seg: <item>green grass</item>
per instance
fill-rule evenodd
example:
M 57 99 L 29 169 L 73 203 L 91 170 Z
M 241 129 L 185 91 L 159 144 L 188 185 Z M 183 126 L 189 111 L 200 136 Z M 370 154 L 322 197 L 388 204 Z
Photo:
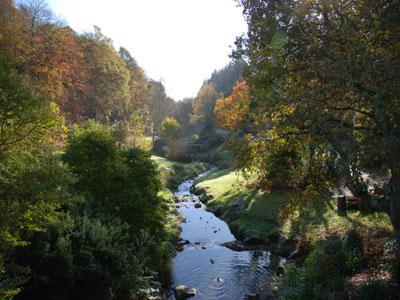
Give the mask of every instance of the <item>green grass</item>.
M 391 224 L 389 216 L 385 213 L 381 212 L 368 212 L 353 210 L 349 210 L 346 216 L 339 216 L 335 208 L 336 204 L 335 199 L 322 199 L 319 201 L 311 202 L 300 207 L 296 212 L 290 223 L 285 229 L 286 233 L 292 236 L 308 234 L 314 236 L 314 239 L 323 237 L 327 235 L 336 233 L 340 234 L 345 232 L 352 228 L 372 228 L 377 227 L 386 229 L 389 232 L 393 232 L 393 228 Z
M 271 193 L 266 195 L 247 187 L 248 183 L 243 177 L 231 170 L 220 170 L 198 181 L 197 186 L 205 188 L 208 194 L 214 197 L 207 204 L 208 208 L 220 215 L 227 221 L 235 233 L 240 237 L 250 237 L 254 236 L 266 239 L 279 233 L 289 237 L 294 237 L 298 235 L 312 234 L 316 237 L 321 237 L 333 232 L 342 232 L 355 227 L 380 227 L 392 231 L 390 220 L 387 214 L 381 212 L 365 213 L 358 211 L 349 211 L 347 216 L 339 216 L 335 209 L 335 201 L 327 198 L 316 201 L 310 201 L 294 209 L 290 216 L 283 219 L 286 214 L 288 205 L 296 198 L 296 194 L 283 194 Z
M 159 166 L 159 168 L 163 168 L 172 167 L 174 164 L 174 162 L 162 157 L 153 155 L 151 157 Z
M 196 162 L 184 163 L 172 161 L 158 156 L 152 156 L 152 159 L 159 165 L 160 175 L 162 181 L 168 188 L 173 190 L 177 188 L 179 184 L 188 179 L 192 178 L 209 169 L 210 168 L 209 164 L 202 162 Z
M 223 170 L 212 173 L 207 177 L 198 182 L 198 186 L 206 189 L 208 193 L 213 196 L 213 200 L 206 203 L 210 210 L 222 215 L 228 222 L 239 237 L 249 237 L 256 236 L 260 238 L 266 239 L 271 235 L 276 233 L 283 225 L 279 217 L 280 210 L 288 201 L 288 195 L 282 195 L 272 194 L 265 197 L 261 192 L 250 189 L 246 186 L 247 181 L 241 176 L 231 170 Z

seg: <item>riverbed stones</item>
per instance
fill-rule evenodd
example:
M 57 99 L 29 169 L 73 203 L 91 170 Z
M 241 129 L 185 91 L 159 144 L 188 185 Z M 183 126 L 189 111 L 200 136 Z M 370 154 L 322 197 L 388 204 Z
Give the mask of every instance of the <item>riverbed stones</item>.
M 176 243 L 179 245 L 185 245 L 190 244 L 190 241 L 189 241 L 185 239 L 178 239 L 180 240 Z
M 199 202 L 198 202 L 197 203 L 196 202 L 194 206 L 195 208 L 199 208 L 203 205 Z
M 173 288 L 173 290 L 177 299 L 179 300 L 182 299 L 186 299 L 195 296 L 197 291 L 195 288 L 190 288 L 184 285 L 177 285 L 177 286 Z
M 279 260 L 278 266 L 276 268 L 276 274 L 279 276 L 283 276 L 285 273 L 286 265 L 287 261 L 286 258 L 282 258 L 282 256 Z

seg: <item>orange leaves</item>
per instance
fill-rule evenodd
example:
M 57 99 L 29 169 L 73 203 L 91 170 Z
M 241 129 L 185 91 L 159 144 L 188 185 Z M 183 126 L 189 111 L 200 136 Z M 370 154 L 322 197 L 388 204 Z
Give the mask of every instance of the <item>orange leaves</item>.
M 224 127 L 228 129 L 233 130 L 237 127 L 244 118 L 249 106 L 248 95 L 248 87 L 246 82 L 242 81 L 237 83 L 233 88 L 232 94 L 228 97 L 224 99 L 218 99 L 215 106 L 214 112 L 215 120 L 219 126 Z

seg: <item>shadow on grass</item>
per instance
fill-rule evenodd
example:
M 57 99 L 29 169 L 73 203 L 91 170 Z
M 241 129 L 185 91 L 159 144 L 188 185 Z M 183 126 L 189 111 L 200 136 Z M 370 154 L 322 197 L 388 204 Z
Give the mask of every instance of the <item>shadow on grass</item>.
M 260 237 L 264 239 L 275 237 L 279 234 L 283 234 L 289 238 L 300 237 L 310 234 L 315 238 L 322 238 L 331 232 L 343 232 L 355 227 L 372 226 L 378 226 L 386 221 L 380 222 L 380 215 L 366 212 L 361 213 L 349 211 L 349 215 L 341 216 L 337 214 L 335 201 L 328 196 L 306 201 L 299 206 L 298 201 L 298 195 L 288 192 L 272 192 L 264 195 L 260 191 L 248 188 L 249 185 L 244 185 L 242 180 L 236 178 L 230 169 L 225 169 L 213 173 L 197 182 L 202 184 L 214 198 L 207 204 L 211 210 L 215 212 L 228 222 L 235 232 L 239 232 L 242 237 Z M 370 213 L 371 218 L 367 217 Z

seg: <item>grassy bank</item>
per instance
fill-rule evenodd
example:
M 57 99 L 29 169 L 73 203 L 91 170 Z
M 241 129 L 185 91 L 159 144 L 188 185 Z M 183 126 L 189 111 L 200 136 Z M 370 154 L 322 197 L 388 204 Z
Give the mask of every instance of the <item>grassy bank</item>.
M 333 199 L 323 198 L 303 201 L 301 205 L 287 209 L 297 195 L 293 194 L 272 194 L 265 195 L 255 189 L 253 184 L 231 170 L 220 170 L 198 181 L 195 189 L 205 192 L 200 198 L 207 199 L 207 208 L 214 212 L 227 222 L 238 239 L 253 238 L 268 243 L 270 249 L 275 250 L 278 254 L 295 258 L 287 267 L 285 276 L 273 283 L 275 294 L 279 299 L 374 299 L 370 295 L 383 295 L 388 299 L 398 299 L 399 293 L 391 278 L 390 271 L 395 263 L 392 243 L 393 231 L 388 214 L 381 212 L 348 211 L 347 215 L 339 216 L 336 210 L 336 204 Z
M 287 214 L 287 208 L 291 201 L 297 195 L 291 194 L 281 194 L 273 193 L 266 195 L 252 188 L 250 183 L 232 170 L 220 170 L 198 181 L 197 186 L 206 190 L 208 195 L 213 197 L 207 204 L 208 208 L 216 213 L 226 220 L 240 238 L 255 237 L 265 240 L 273 239 L 279 234 L 289 238 L 293 238 L 300 235 L 313 235 L 317 238 L 336 232 L 344 232 L 351 228 L 358 227 L 370 228 L 375 227 L 383 228 L 389 231 L 393 230 L 389 218 L 385 213 L 378 212 L 364 213 L 357 211 L 349 211 L 347 216 L 339 216 L 335 209 L 335 201 L 328 199 L 321 199 L 317 201 L 310 201 L 292 211 L 289 218 Z

